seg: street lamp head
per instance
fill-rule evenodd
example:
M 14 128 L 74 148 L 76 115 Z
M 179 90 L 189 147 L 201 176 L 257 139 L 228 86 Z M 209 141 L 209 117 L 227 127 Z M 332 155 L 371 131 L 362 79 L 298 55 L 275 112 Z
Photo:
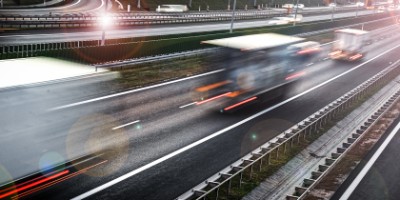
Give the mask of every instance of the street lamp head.
M 108 14 L 103 14 L 100 19 L 100 22 L 103 27 L 107 27 L 111 25 L 112 21 L 111 15 L 110 17 Z

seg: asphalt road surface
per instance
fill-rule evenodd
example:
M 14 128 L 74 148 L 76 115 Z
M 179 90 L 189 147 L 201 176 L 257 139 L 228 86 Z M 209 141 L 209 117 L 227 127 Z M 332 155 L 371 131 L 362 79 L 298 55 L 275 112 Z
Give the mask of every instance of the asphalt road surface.
M 301 82 L 281 101 L 259 103 L 231 115 L 222 115 L 192 104 L 191 89 L 203 81 L 212 77 L 215 72 L 142 89 L 118 93 L 112 84 L 99 78 L 93 78 L 40 86 L 0 91 L 0 109 L 3 113 L 0 117 L 0 148 L 1 168 L 13 179 L 42 169 L 50 162 L 60 162 L 106 148 L 114 150 L 104 158 L 107 162 L 84 174 L 74 177 L 36 194 L 31 198 L 42 199 L 66 199 L 86 197 L 90 199 L 173 199 L 257 147 L 336 99 L 399 59 L 400 48 L 398 28 L 394 28 L 373 39 L 374 43 L 365 47 L 369 52 L 362 62 L 352 63 L 339 63 L 323 58 L 309 67 L 307 77 Z
M 378 199 L 387 200 L 394 200 L 399 198 L 400 194 L 399 190 L 400 186 L 400 177 L 399 179 L 400 172 L 399 163 L 400 157 L 398 148 L 400 143 L 400 121 L 398 118 L 389 128 L 387 132 L 371 151 L 355 170 L 345 181 L 331 199 L 366 200 L 374 200 Z

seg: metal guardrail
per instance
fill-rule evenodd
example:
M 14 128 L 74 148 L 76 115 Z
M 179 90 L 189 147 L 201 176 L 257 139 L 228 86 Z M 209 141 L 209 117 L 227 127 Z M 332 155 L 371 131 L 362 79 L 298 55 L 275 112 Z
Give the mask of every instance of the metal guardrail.
M 121 70 L 124 66 L 133 65 L 147 63 L 157 61 L 167 60 L 169 59 L 180 58 L 198 55 L 202 55 L 206 53 L 216 53 L 218 52 L 220 48 L 216 47 L 212 48 L 209 48 L 197 50 L 188 51 L 175 53 L 144 57 L 135 59 L 129 59 L 121 61 L 115 61 L 103 63 L 101 63 L 93 65 L 96 69 L 101 68 L 121 68 Z M 356 24 L 348 26 L 338 27 L 331 29 L 327 29 L 298 34 L 294 35 L 301 37 L 314 35 L 329 32 L 335 29 L 342 28 L 352 27 L 357 26 L 364 25 L 364 23 L 360 23 L 362 24 Z M 385 30 L 390 29 L 394 26 L 398 26 L 396 25 L 392 25 L 378 30 L 383 31 Z M 382 20 L 374 20 L 376 21 L 371 21 L 368 23 L 372 23 L 377 22 Z M 330 43 L 325 44 L 323 45 L 328 45 L 332 43 L 331 41 Z
M 297 144 L 311 136 L 320 133 L 321 129 L 330 122 L 335 121 L 335 118 L 343 114 L 369 93 L 374 91 L 394 78 L 400 73 L 400 66 L 397 61 L 390 67 L 371 78 L 325 107 L 321 109 L 296 125 L 289 129 L 255 150 L 245 156 L 239 160 L 208 179 L 191 190 L 178 197 L 177 200 L 191 200 L 220 199 L 220 194 L 229 195 L 233 187 L 241 188 L 244 181 L 252 179 L 255 170 L 260 172 L 271 163 L 271 159 L 279 159 L 280 155 L 285 155 L 288 149 L 293 147 Z
M 379 120 L 393 105 L 393 103 L 400 99 L 400 91 L 398 91 L 390 97 L 374 114 L 369 117 L 359 129 L 349 137 L 347 138 L 347 142 L 342 143 L 342 146 L 337 146 L 336 152 L 332 153 L 330 158 L 325 158 L 325 165 L 318 165 L 318 171 L 313 171 L 312 176 L 308 179 L 303 179 L 303 185 L 295 188 L 295 194 L 286 196 L 286 200 L 299 200 L 304 199 L 308 194 L 328 173 L 334 169 L 334 168 L 347 153 L 353 148 L 355 143 L 360 140 L 362 134 L 369 132 L 372 128 Z M 394 78 L 397 77 L 400 72 L 399 65 L 400 59 L 388 68 L 377 75 L 370 79 L 372 81 L 364 83 L 365 87 L 369 87 L 376 81 L 384 82 L 388 82 Z
M 56 15 L 52 16 L 46 15 L 28 15 L 24 16 L 18 15 L 0 15 L 0 28 L 53 28 L 76 27 L 100 27 L 102 16 L 97 14 L 95 15 L 85 14 L 76 14 Z M 114 14 L 109 16 L 113 22 L 113 26 L 123 26 L 146 25 L 167 24 L 188 23 L 209 22 L 224 21 L 231 20 L 231 13 L 227 12 L 211 12 L 209 13 L 197 13 L 163 14 L 157 13 L 141 15 L 137 14 L 130 14 L 126 13 Z M 234 15 L 236 20 L 263 19 L 286 15 L 287 11 L 266 10 L 261 11 L 248 11 L 238 12 Z M 327 13 L 331 13 L 333 10 L 326 9 L 322 10 L 300 10 L 298 14 L 309 15 L 315 15 Z M 349 7 L 335 8 L 335 13 L 354 11 L 358 10 L 358 8 Z M 364 9 L 359 9 L 360 11 Z

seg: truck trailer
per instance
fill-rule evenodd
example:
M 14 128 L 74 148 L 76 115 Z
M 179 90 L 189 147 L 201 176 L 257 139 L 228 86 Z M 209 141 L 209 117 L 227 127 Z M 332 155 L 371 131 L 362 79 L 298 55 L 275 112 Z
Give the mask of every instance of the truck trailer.
M 271 33 L 257 34 L 204 41 L 201 43 L 211 46 L 221 48 L 208 63 L 210 65 L 225 69 L 214 81 L 206 83 L 194 89 L 196 100 L 196 105 L 211 107 L 222 112 L 229 112 L 235 110 L 251 103 L 280 96 L 288 89 L 289 85 L 305 75 L 304 65 L 319 48 L 314 45 L 309 45 L 314 43 L 305 43 L 308 45 L 295 45 L 306 41 L 302 38 Z M 310 46 L 310 51 L 304 48 Z
M 363 47 L 366 45 L 369 39 L 369 32 L 363 30 L 355 29 L 341 29 L 335 31 L 335 42 L 333 43 L 333 47 L 331 53 L 329 54 L 331 59 L 336 60 L 354 61 L 362 59 L 365 56 L 366 52 Z

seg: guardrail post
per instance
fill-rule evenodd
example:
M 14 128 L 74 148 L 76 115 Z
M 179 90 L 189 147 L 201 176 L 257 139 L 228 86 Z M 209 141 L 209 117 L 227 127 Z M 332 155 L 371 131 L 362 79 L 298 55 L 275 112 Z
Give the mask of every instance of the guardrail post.
M 218 200 L 219 196 L 219 191 L 220 187 L 219 186 L 216 190 L 216 198 L 214 199 Z
M 293 142 L 294 142 L 293 138 L 290 138 L 289 141 L 289 148 L 293 148 Z
M 228 182 L 227 195 L 229 195 L 231 190 L 232 184 L 232 180 L 231 178 Z
M 312 126 L 313 126 L 313 130 L 312 134 L 318 131 L 318 121 L 315 121 Z
M 250 172 L 249 177 L 250 181 L 252 179 L 253 167 L 254 166 L 253 163 L 250 167 Z
M 283 154 L 286 154 L 287 150 L 287 142 L 285 141 L 283 145 L 284 145 L 283 148 Z
M 319 133 L 319 130 L 323 128 L 323 125 L 321 117 L 320 120 L 319 118 L 317 122 L 318 126 L 318 130 L 317 133 Z
M 261 172 L 262 171 L 263 159 L 262 157 L 259 162 L 260 162 L 259 167 L 259 172 Z
M 324 122 L 324 126 L 327 125 L 329 120 L 328 119 L 328 113 L 326 113 L 323 118 L 324 120 L 323 124 Z
M 302 131 L 298 133 L 300 134 L 299 135 L 303 134 L 303 140 L 306 141 L 307 139 L 307 135 L 311 136 L 310 135 L 312 134 L 312 131 L 308 132 L 310 133 L 308 134 L 307 133 L 306 131 Z
M 267 159 L 267 166 L 271 164 L 271 153 L 269 153 L 266 155 Z

